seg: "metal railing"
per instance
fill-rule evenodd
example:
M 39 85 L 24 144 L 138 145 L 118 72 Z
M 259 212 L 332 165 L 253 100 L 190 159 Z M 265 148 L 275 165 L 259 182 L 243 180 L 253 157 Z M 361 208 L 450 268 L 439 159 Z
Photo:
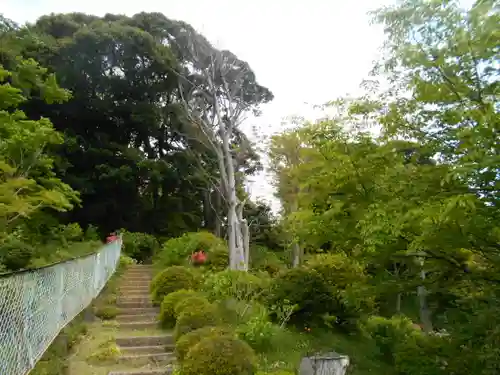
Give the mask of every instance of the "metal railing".
M 41 268 L 0 276 L 0 375 L 24 375 L 30 372 L 62 329 L 91 303 L 94 298 L 98 295 L 118 266 L 122 243 L 121 239 L 105 245 L 99 252 L 93 254 Z

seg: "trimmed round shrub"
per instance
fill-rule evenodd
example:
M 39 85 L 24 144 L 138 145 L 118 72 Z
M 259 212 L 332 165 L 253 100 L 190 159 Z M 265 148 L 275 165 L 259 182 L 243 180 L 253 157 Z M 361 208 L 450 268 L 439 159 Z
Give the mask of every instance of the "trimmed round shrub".
M 205 267 L 212 269 L 226 268 L 228 261 L 228 249 L 224 240 L 208 232 L 200 231 L 201 232 L 186 233 L 180 237 L 169 239 L 162 247 L 155 257 L 155 263 L 162 267 L 166 267 L 176 265 L 185 265 L 190 264 L 190 258 L 193 253 L 199 251 L 203 251 L 207 256 L 207 261 Z
M 211 300 L 218 300 L 218 301 L 227 299 L 250 300 L 258 296 L 262 290 L 264 284 L 263 280 L 256 276 L 247 272 L 228 269 L 214 274 L 210 274 L 204 281 L 202 288 L 208 295 Z
M 174 337 L 176 341 L 183 335 L 195 330 L 201 328 L 208 326 L 215 326 L 219 325 L 221 319 L 219 317 L 217 313 L 217 309 L 212 305 L 203 305 L 205 306 L 199 307 L 195 310 L 185 310 L 178 316 L 174 331 Z
M 229 328 L 225 327 L 218 327 L 208 326 L 190 332 L 180 337 L 176 344 L 175 349 L 176 353 L 176 357 L 179 362 L 182 362 L 190 349 L 197 344 L 203 339 L 208 337 L 219 336 L 225 336 L 236 337 L 234 331 Z
M 160 310 L 160 314 L 159 318 L 161 323 L 164 328 L 173 328 L 175 325 L 177 315 L 175 313 L 175 309 L 178 303 L 190 297 L 199 295 L 199 293 L 193 290 L 180 289 L 167 295 L 163 300 L 161 304 Z
M 256 358 L 255 354 L 249 345 L 240 339 L 228 336 L 214 336 L 202 339 L 199 343 L 193 346 L 188 352 L 182 364 L 181 371 L 183 375 L 251 375 L 255 374 L 256 368 Z
M 174 309 L 174 313 L 176 317 L 180 316 L 184 311 L 191 311 L 211 306 L 211 303 L 204 297 L 199 295 L 197 296 L 192 296 L 178 302 Z
M 188 268 L 180 266 L 173 266 L 165 269 L 154 277 L 151 283 L 151 289 L 152 299 L 155 304 L 159 304 L 163 301 L 164 297 L 171 293 L 181 289 L 194 289 L 197 285 L 197 278 L 194 272 Z

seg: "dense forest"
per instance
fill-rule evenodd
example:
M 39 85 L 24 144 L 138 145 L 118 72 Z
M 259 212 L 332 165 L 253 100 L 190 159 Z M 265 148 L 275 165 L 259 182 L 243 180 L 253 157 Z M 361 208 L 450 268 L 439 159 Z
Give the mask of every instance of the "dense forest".
M 246 135 L 239 130 L 237 121 L 242 112 L 256 110 L 259 104 L 273 99 L 271 92 L 258 84 L 248 64 L 227 51 L 217 51 L 187 24 L 170 20 L 163 15 L 142 13 L 132 17 L 109 15 L 99 17 L 81 14 L 50 15 L 42 17 L 33 24 L 19 26 L 4 17 L 1 24 L 0 63 L 3 68 L 2 138 L 3 178 L 2 240 L 6 248 L 22 242 L 26 245 L 53 240 L 67 230 L 76 238 L 90 228 L 90 238 L 119 229 L 167 238 L 203 228 L 222 235 L 230 207 L 235 212 L 238 197 L 239 210 L 253 218 L 251 228 L 265 236 L 261 224 L 270 224 L 269 207 L 249 201 L 242 187 L 245 176 L 262 168 L 259 159 Z M 227 141 L 228 155 L 234 162 L 232 186 L 224 186 L 226 169 L 219 166 L 222 144 Z M 215 112 L 212 94 L 216 95 L 217 109 L 222 121 L 229 121 L 226 140 L 214 128 L 218 123 L 211 117 Z M 208 67 L 217 70 L 219 76 L 203 77 L 201 72 Z M 204 125 L 192 120 L 194 112 L 208 118 Z
M 271 90 L 259 84 L 249 64 L 228 51 L 219 51 L 189 25 L 155 13 L 141 13 L 130 17 L 118 15 L 52 14 L 22 26 L 2 17 L 0 21 L 0 242 L 0 257 L 5 271 L 45 264 L 88 251 L 102 235 L 121 228 L 125 232 L 125 251 L 139 260 L 152 256 L 165 267 L 180 267 L 192 251 L 206 250 L 214 272 L 228 266 L 262 280 L 235 278 L 234 282 L 259 284 L 263 291 L 251 296 L 269 308 L 268 321 L 252 320 L 253 335 L 277 338 L 262 345 L 280 346 L 278 327 L 316 329 L 333 337 L 334 347 L 353 339 L 365 359 L 354 356 L 354 374 L 376 373 L 375 364 L 381 362 L 380 373 L 416 375 L 500 373 L 500 210 L 500 127 L 499 104 L 500 8 L 495 0 L 478 0 L 466 11 L 452 1 L 407 0 L 373 13 L 374 22 L 383 25 L 386 37 L 382 58 L 375 64 L 364 96 L 335 99 L 324 106 L 334 114 L 317 121 L 305 121 L 272 137 L 269 143 L 270 172 L 283 210 L 277 218 L 263 202 L 253 202 L 244 190 L 245 178 L 263 169 L 258 152 L 239 126 L 245 113 L 258 113 L 260 105 L 274 99 Z M 205 293 L 216 293 L 218 278 L 205 278 Z

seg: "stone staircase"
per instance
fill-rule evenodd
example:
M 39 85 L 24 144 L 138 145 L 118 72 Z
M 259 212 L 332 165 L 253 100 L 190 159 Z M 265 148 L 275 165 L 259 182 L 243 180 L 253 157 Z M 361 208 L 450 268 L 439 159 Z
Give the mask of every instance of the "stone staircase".
M 149 288 L 152 277 L 152 265 L 135 265 L 130 267 L 122 277 L 120 288 L 120 295 L 117 301 L 117 306 L 119 310 L 119 314 L 116 318 L 119 325 L 116 339 L 116 343 L 120 349 L 120 355 L 118 362 L 127 369 L 109 372 L 108 375 L 163 375 L 172 373 L 172 364 L 175 359 L 173 338 L 160 330 L 157 320 L 158 308 L 153 307 L 150 299 Z

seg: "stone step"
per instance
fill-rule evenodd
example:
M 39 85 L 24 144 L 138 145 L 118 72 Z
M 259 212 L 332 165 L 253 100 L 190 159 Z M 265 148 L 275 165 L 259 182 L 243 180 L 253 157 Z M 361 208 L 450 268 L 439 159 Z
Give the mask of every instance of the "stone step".
M 148 282 L 149 283 L 144 283 L 140 284 L 136 283 L 123 283 L 119 288 L 120 291 L 136 291 L 148 293 L 150 292 L 150 283 Z
M 132 278 L 139 278 L 152 279 L 153 277 L 151 273 L 150 272 L 138 271 L 129 271 L 123 274 L 123 279 Z
M 151 287 L 149 283 L 147 284 L 140 285 L 134 284 L 122 284 L 119 288 L 120 291 L 126 291 L 132 293 L 132 292 L 136 292 L 143 293 L 141 292 L 149 293 Z
M 122 329 L 153 329 L 158 328 L 159 324 L 157 321 L 136 321 L 132 322 L 120 322 L 118 326 Z
M 116 306 L 121 309 L 132 308 L 142 308 L 153 307 L 151 300 L 147 299 L 121 300 L 120 299 L 116 302 Z
M 169 345 L 168 347 L 164 345 L 157 345 L 153 346 L 141 346 L 120 347 L 120 351 L 124 354 L 130 355 L 133 354 L 150 354 L 167 353 L 171 353 L 175 350 L 175 346 L 173 345 Z
M 157 321 L 158 315 L 156 312 L 152 312 L 154 313 L 138 314 L 120 314 L 116 316 L 116 320 L 121 323 L 122 322 L 142 322 Z
M 121 292 L 118 296 L 119 299 L 150 299 L 150 294 L 148 293 L 127 293 Z
M 121 348 L 127 347 L 150 346 L 161 346 L 170 345 L 174 344 L 173 335 L 162 335 L 160 336 L 137 336 L 117 337 L 115 340 L 116 344 Z
M 143 315 L 155 314 L 159 314 L 160 310 L 158 307 L 140 307 L 138 308 L 128 308 L 122 309 L 124 308 L 118 308 L 118 315 L 138 315 L 145 314 Z
M 139 369 L 127 371 L 117 371 L 109 372 L 108 375 L 168 375 L 172 374 L 173 370 L 173 367 L 167 367 L 163 369 L 156 369 L 152 370 L 144 369 Z
M 149 295 L 142 295 L 136 296 L 126 295 L 122 295 L 118 297 L 118 301 L 131 302 L 137 302 L 144 301 L 149 301 L 151 300 Z
M 175 355 L 172 353 L 162 353 L 140 354 L 120 355 L 118 358 L 118 363 L 125 364 L 129 363 L 135 366 L 140 366 L 149 364 L 172 363 L 175 359 Z
M 121 285 L 128 285 L 126 284 L 133 285 L 139 285 L 143 286 L 143 285 L 147 284 L 149 285 L 151 283 L 152 279 L 151 277 L 141 277 L 137 276 L 133 275 L 135 276 L 124 276 Z

